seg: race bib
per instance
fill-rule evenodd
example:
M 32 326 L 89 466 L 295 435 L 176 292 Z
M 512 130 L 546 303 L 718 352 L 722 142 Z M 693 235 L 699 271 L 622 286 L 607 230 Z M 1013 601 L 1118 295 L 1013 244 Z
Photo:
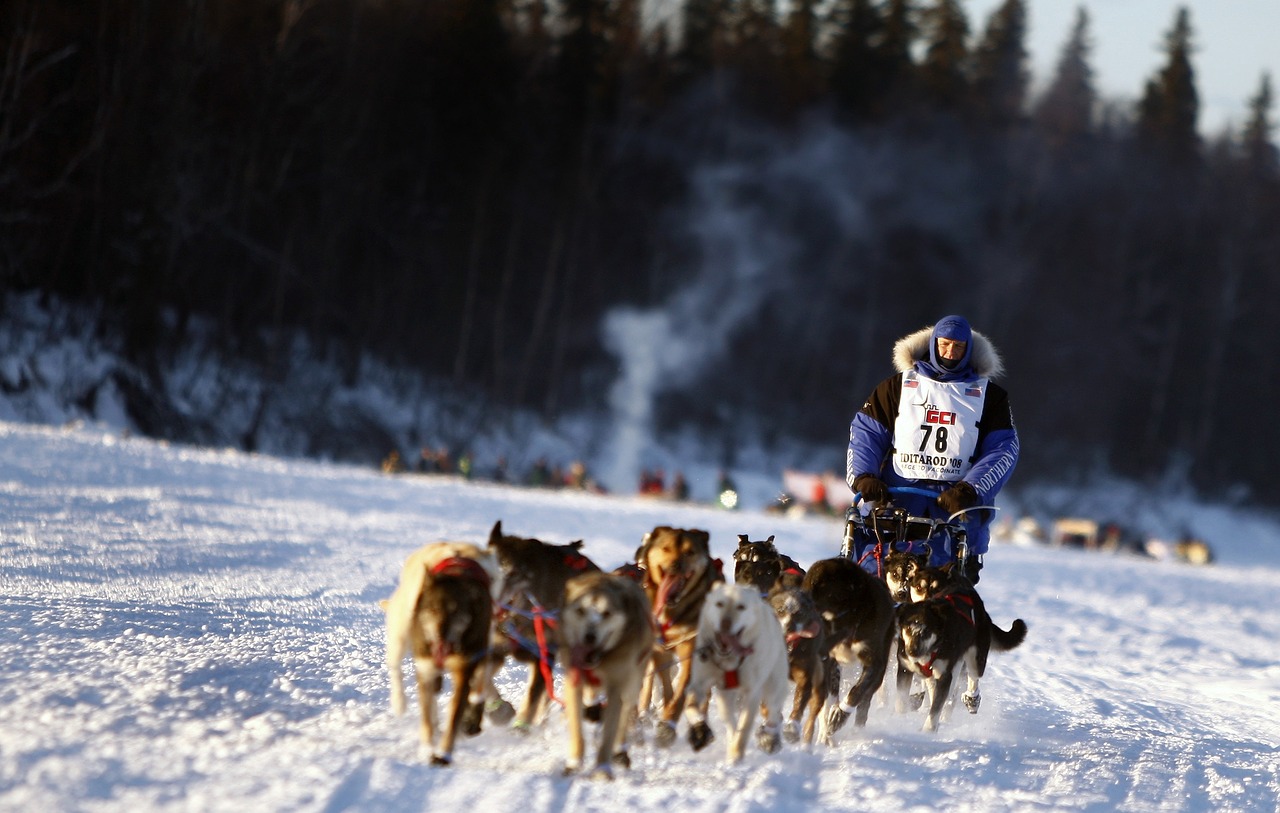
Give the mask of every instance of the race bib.
M 898 414 L 895 422 L 893 466 L 896 473 L 905 478 L 954 482 L 960 480 L 971 467 L 978 440 L 978 422 L 982 414 L 989 380 L 984 378 L 968 382 L 938 382 L 910 371 L 904 373 Z

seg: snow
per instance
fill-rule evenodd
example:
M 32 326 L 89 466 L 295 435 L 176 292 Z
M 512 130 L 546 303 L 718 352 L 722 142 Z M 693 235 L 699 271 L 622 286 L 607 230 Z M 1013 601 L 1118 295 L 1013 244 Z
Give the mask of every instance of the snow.
M 934 734 L 923 733 L 919 714 L 897 715 L 876 700 L 868 726 L 839 731 L 834 747 L 788 747 L 770 757 L 753 748 L 740 766 L 723 764 L 723 738 L 697 754 L 681 739 L 669 750 L 647 743 L 633 748 L 634 767 L 611 783 L 558 775 L 567 739 L 558 707 L 528 736 L 495 725 L 459 743 L 453 768 L 429 767 L 412 716 L 390 713 L 379 600 L 390 595 L 403 558 L 424 542 L 447 538 L 482 542 L 498 518 L 508 531 L 560 543 L 583 538 L 586 553 L 607 569 L 629 560 L 643 533 L 660 523 L 708 529 L 716 555 L 728 560 L 739 533 L 776 536 L 779 547 L 806 565 L 836 553 L 840 522 L 616 496 L 540 491 L 226 451 L 170 446 L 92 426 L 50 427 L 0 422 L 0 810 L 397 811 L 474 808 L 487 811 L 762 810 L 1275 811 L 1280 805 L 1280 524 L 1263 515 L 1207 509 L 1218 561 L 1207 567 L 1026 544 L 993 546 L 979 590 L 1001 627 L 1021 616 L 1031 628 L 1024 646 L 992 655 L 977 716 L 958 711 Z M 525 673 L 510 665 L 498 675 L 503 694 L 516 699 Z

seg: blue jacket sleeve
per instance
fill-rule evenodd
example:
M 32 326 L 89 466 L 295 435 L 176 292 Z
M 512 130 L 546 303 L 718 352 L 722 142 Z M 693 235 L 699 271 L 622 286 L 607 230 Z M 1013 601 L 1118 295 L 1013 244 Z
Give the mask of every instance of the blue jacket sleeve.
M 976 488 L 981 504 L 990 505 L 1009 478 L 1018 460 L 1020 449 L 1019 439 L 1015 428 L 994 430 L 985 436 L 980 443 L 976 460 L 964 479 Z
M 880 475 L 884 461 L 890 450 L 892 441 L 890 429 L 867 413 L 859 411 L 852 420 L 850 428 L 850 437 L 846 460 L 846 480 L 855 493 L 854 481 L 857 476 L 864 473 L 871 473 Z

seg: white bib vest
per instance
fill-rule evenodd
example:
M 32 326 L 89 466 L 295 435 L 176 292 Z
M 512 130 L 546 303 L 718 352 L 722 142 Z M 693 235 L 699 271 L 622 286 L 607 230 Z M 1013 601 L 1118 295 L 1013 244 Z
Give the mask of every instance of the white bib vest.
M 893 466 L 896 473 L 904 478 L 957 482 L 970 470 L 978 440 L 978 423 L 982 415 L 989 379 L 983 378 L 966 382 L 939 382 L 909 371 L 904 373 L 898 414 L 895 422 Z

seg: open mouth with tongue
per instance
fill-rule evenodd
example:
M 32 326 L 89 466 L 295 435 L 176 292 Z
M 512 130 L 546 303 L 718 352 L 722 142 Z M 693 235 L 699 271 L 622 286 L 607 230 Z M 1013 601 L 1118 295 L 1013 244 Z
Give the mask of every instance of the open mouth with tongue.
M 689 580 L 688 576 L 680 572 L 670 572 L 664 574 L 657 591 L 657 596 L 653 612 L 655 616 L 660 616 L 668 606 L 678 601 Z
M 815 619 L 804 626 L 788 629 L 785 636 L 786 645 L 789 651 L 795 644 L 802 640 L 811 639 L 816 637 L 820 629 L 819 624 Z

